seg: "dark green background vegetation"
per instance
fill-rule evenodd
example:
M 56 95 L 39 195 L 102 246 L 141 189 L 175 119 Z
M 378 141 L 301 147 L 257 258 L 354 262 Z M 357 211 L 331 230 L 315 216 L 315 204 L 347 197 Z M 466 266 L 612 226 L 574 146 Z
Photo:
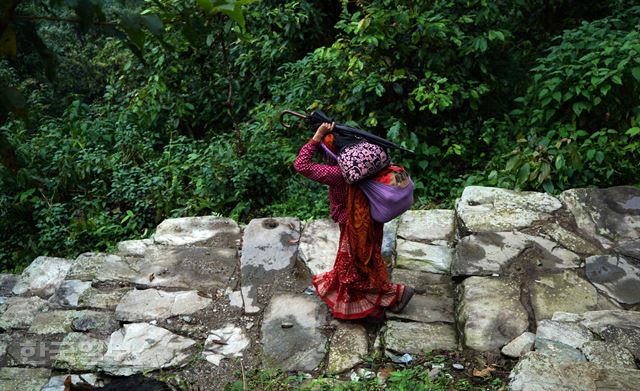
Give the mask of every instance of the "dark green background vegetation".
M 270 215 L 323 216 L 328 208 L 324 189 L 294 173 L 292 163 L 300 146 L 312 135 L 303 126 L 285 130 L 277 121 L 283 108 L 307 112 L 319 107 L 338 120 L 371 130 L 416 151 L 416 155 L 396 154 L 393 158 L 408 167 L 416 183 L 417 207 L 449 206 L 466 185 L 478 184 L 555 193 L 572 187 L 640 184 L 640 8 L 635 0 L 594 1 L 590 0 L 296 1 L 172 0 L 126 1 L 70 0 L 2 1 L 0 25 L 10 26 L 0 37 L 0 245 L 0 270 L 18 270 L 38 255 L 76 256 L 79 252 L 107 249 L 119 240 L 144 236 L 166 217 L 218 214 L 243 220 Z

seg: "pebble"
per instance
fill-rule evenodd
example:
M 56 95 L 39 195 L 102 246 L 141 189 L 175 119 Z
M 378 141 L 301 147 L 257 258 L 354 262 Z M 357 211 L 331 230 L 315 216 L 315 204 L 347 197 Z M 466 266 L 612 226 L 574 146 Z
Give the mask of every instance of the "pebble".
M 282 322 L 281 327 L 284 328 L 292 328 L 293 326 L 293 324 L 289 322 Z
M 454 363 L 453 366 L 453 368 L 459 370 L 463 370 L 464 368 L 464 366 L 463 365 L 458 363 Z

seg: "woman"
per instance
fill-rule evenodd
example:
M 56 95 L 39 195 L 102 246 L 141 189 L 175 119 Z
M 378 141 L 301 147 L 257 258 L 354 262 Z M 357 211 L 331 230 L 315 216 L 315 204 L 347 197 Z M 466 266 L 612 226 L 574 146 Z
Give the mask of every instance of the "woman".
M 335 318 L 346 319 L 355 319 L 368 317 L 379 318 L 383 316 L 385 308 L 395 312 L 401 312 L 414 294 L 413 288 L 399 284 L 390 283 L 386 267 L 381 255 L 383 224 L 372 221 L 369 209 L 368 200 L 356 184 L 348 185 L 343 178 L 339 167 L 335 164 L 316 164 L 312 159 L 320 144 L 336 153 L 331 132 L 336 124 L 323 123 L 318 128 L 312 139 L 302 147 L 294 164 L 295 170 L 308 178 L 329 186 L 330 214 L 332 219 L 338 223 L 340 228 L 340 238 L 336 260 L 331 271 L 312 276 L 312 282 L 320 298 L 330 307 Z

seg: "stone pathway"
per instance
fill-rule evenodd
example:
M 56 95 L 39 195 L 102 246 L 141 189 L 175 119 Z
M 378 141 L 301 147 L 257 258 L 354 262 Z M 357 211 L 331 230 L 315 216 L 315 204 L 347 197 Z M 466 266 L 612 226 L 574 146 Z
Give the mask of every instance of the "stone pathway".
M 173 380 L 182 379 L 208 388 L 222 386 L 235 370 L 267 366 L 312 373 L 348 373 L 376 352 L 395 359 L 431 351 L 481 352 L 519 360 L 508 378 L 511 390 L 640 390 L 640 212 L 640 190 L 630 187 L 568 190 L 556 198 L 548 195 L 481 187 L 467 187 L 453 210 L 413 210 L 385 226 L 383 256 L 393 268 L 392 280 L 425 289 L 401 314 L 389 314 L 380 328 L 334 320 L 309 286 L 310 275 L 331 269 L 339 234 L 337 225 L 327 220 L 304 222 L 290 217 L 254 219 L 244 229 L 230 219 L 214 217 L 171 218 L 159 225 L 153 238 L 121 242 L 114 254 L 85 253 L 74 259 L 39 257 L 19 276 L 0 274 L 0 390 L 63 391 L 64 375 L 71 374 L 95 385 L 107 384 L 114 376 L 156 373 Z

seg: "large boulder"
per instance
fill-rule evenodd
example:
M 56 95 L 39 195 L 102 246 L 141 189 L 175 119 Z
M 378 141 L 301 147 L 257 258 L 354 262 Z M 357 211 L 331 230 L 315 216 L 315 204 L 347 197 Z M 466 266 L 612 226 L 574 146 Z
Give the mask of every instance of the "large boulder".
M 610 296 L 620 303 L 629 304 L 635 304 L 640 303 L 640 267 L 634 262 L 629 261 L 623 257 L 607 255 L 601 255 L 599 256 L 593 256 L 586 259 L 586 274 L 588 279 L 598 288 L 604 291 Z
M 528 192 L 520 192 L 497 188 L 474 186 L 469 186 L 464 189 L 462 196 L 456 203 L 456 212 L 465 230 L 471 232 L 488 232 L 507 231 L 527 227 L 540 220 L 549 219 L 554 211 L 559 209 L 563 206 L 558 199 L 544 193 Z
M 36 295 L 43 298 L 47 298 L 51 296 L 60 285 L 64 279 L 72 264 L 72 260 L 67 259 L 41 256 L 35 259 L 23 272 L 20 279 L 13 288 L 13 294 L 18 295 Z
M 242 294 L 246 313 L 255 313 L 260 311 L 257 288 L 264 284 L 270 284 L 279 273 L 291 271 L 295 264 L 298 247 L 298 242 L 300 238 L 301 224 L 299 220 L 294 218 L 262 218 L 252 220 L 244 230 L 242 255 L 240 261 L 242 281 Z
M 539 237 L 518 232 L 482 232 L 477 234 L 467 236 L 461 239 L 456 248 L 451 270 L 452 275 L 490 275 L 503 273 L 504 268 L 514 261 L 526 248 L 535 248 L 537 252 L 536 259 L 542 270 L 554 270 L 580 267 L 580 257 L 576 254 L 561 247 L 555 242 Z
M 457 321 L 462 334 L 463 342 L 466 347 L 480 351 L 488 351 L 497 350 L 527 330 L 529 325 L 527 312 L 520 300 L 520 291 L 519 286 L 516 282 L 492 277 L 468 277 L 460 286 L 460 297 L 457 312 Z
M 578 227 L 606 248 L 613 247 L 615 243 L 627 240 L 637 240 L 640 235 L 640 189 L 628 186 L 621 186 L 604 189 L 591 188 L 575 189 L 564 191 L 560 197 L 574 216 Z
M 197 291 L 190 291 L 170 292 L 153 289 L 147 289 L 143 290 L 134 290 L 130 291 L 123 296 L 115 310 L 117 320 L 132 322 L 136 321 L 155 320 L 153 319 L 161 320 L 178 315 L 187 315 L 192 314 L 206 307 L 212 303 L 212 299 L 200 296 Z
M 301 296 L 288 293 L 284 293 L 273 296 L 265 312 L 261 330 L 263 351 L 265 355 L 264 364 L 270 367 L 278 367 L 286 371 L 312 371 L 318 367 L 324 358 L 326 351 L 327 338 L 322 332 L 321 327 L 325 326 L 327 313 L 326 306 L 316 298 L 307 296 Z
M 241 233 L 239 227 L 233 219 L 211 216 L 199 216 L 197 217 L 174 218 L 165 220 L 156 228 L 156 232 L 153 236 L 154 242 L 158 244 L 177 246 L 192 245 L 200 245 L 208 247 L 224 247 L 231 248 L 238 247 Z

